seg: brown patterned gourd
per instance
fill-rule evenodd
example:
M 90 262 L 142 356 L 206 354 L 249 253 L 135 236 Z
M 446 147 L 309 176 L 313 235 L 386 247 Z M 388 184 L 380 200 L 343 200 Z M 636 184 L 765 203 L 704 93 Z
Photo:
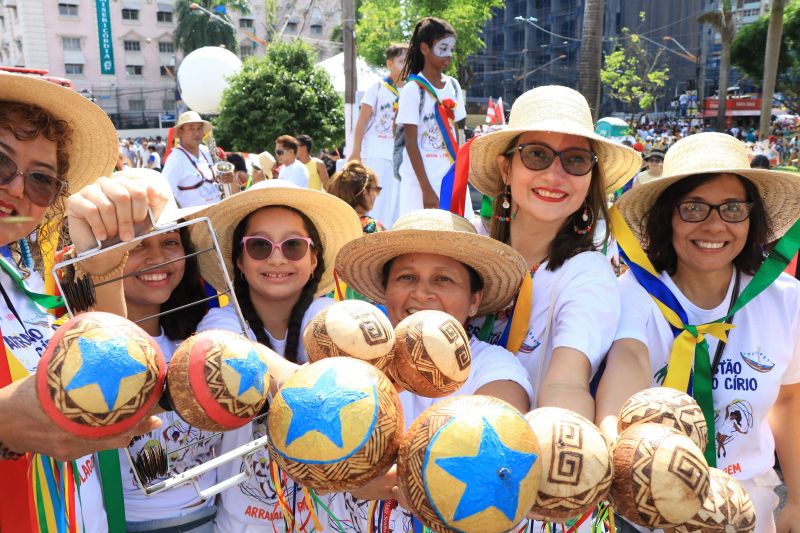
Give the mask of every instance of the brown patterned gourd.
M 542 477 L 535 502 L 528 516 L 544 521 L 562 523 L 569 519 L 590 512 L 606 495 L 613 480 L 613 465 L 608 440 L 592 422 L 577 413 L 557 407 L 543 407 L 529 412 L 525 417 L 536 435 L 541 447 Z
M 434 310 L 422 310 L 407 317 L 395 327 L 396 343 L 394 360 L 389 369 L 390 376 L 398 384 L 415 394 L 426 397 L 435 398 L 447 396 L 460 388 L 469 376 L 471 364 L 471 355 L 469 339 L 461 324 L 449 314 Z
M 149 412 L 162 393 L 166 370 L 163 354 L 154 339 L 132 322 L 116 315 L 99 312 L 89 312 L 73 317 L 56 330 L 43 354 L 36 372 L 37 396 L 44 411 L 59 427 L 73 434 L 88 438 L 104 438 L 125 432 L 141 421 Z
M 331 305 L 315 316 L 307 326 L 303 336 L 303 344 L 310 361 L 314 362 L 324 358 L 346 356 L 364 360 L 384 372 L 390 364 L 394 355 L 395 341 L 395 333 L 387 316 L 375 306 L 367 302 L 358 300 L 344 300 Z
M 667 528 L 684 524 L 699 511 L 709 492 L 709 467 L 701 451 L 687 436 L 671 427 L 650 423 L 634 424 L 621 433 L 612 447 L 614 474 L 610 496 L 617 512 L 632 523 L 651 528 Z
M 708 431 L 706 421 L 701 409 L 694 399 L 686 393 L 667 387 L 653 387 L 639 392 L 630 397 L 623 406 L 618 417 L 618 429 L 620 433 L 632 425 L 638 423 L 655 423 L 670 426 L 688 436 L 697 446 L 701 450 L 705 450 L 708 440 Z
M 372 365 L 354 358 L 336 357 L 323 359 L 300 369 L 288 379 L 275 396 L 270 407 L 267 424 L 270 455 L 288 475 L 301 484 L 314 490 L 331 491 L 351 491 L 385 473 L 395 461 L 404 431 L 404 420 L 398 395 L 394 386 L 386 376 Z
M 208 330 L 192 336 L 182 342 L 175 351 L 170 362 L 167 377 L 167 383 L 171 404 L 179 416 L 192 426 L 208 431 L 225 431 L 241 427 L 259 414 L 265 404 L 270 385 L 268 358 L 269 348 L 254 342 L 241 335 L 222 330 Z
M 752 533 L 755 529 L 756 521 L 755 508 L 749 495 L 740 482 L 725 472 L 715 468 L 710 468 L 710 489 L 709 494 L 698 513 L 683 525 L 676 527 L 674 533 L 710 533 L 714 532 L 735 533 Z
M 426 410 L 412 423 L 398 455 L 398 486 L 412 513 L 430 529 L 439 533 L 454 533 L 460 531 L 488 533 L 507 531 L 519 523 L 534 503 L 542 471 L 538 439 L 522 414 L 506 402 L 492 397 L 464 395 L 442 400 Z

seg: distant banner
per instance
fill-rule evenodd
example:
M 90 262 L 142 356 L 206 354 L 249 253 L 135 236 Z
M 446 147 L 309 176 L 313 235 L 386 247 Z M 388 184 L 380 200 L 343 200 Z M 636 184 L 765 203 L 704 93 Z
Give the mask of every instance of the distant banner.
M 98 28 L 101 74 L 115 74 L 113 45 L 109 6 L 109 0 L 96 0 L 96 5 Z

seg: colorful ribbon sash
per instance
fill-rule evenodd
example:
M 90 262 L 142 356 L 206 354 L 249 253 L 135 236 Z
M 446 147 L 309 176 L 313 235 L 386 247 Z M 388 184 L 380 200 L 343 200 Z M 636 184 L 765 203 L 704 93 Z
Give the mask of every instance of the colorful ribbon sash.
M 683 391 L 689 391 L 689 381 L 692 376 L 692 394 L 698 402 L 705 416 L 710 435 L 714 435 L 714 414 L 712 388 L 712 368 L 705 335 L 711 335 L 727 343 L 727 332 L 734 327 L 725 322 L 771 284 L 783 271 L 800 246 L 800 221 L 796 222 L 778 243 L 743 291 L 727 315 L 711 323 L 696 325 L 688 324 L 687 314 L 675 297 L 659 278 L 657 272 L 641 247 L 616 206 L 609 209 L 609 220 L 620 248 L 621 257 L 625 260 L 640 285 L 648 292 L 671 327 L 675 338 L 669 360 L 667 372 L 663 385 Z M 705 451 L 705 456 L 710 466 L 716 466 L 716 457 L 713 439 L 710 439 Z
M 385 77 L 382 81 L 387 90 L 389 90 L 394 96 L 393 106 L 393 110 L 396 114 L 398 108 L 399 96 L 399 92 L 395 84 L 390 77 Z
M 451 162 L 456 161 L 456 153 L 458 149 L 458 144 L 451 125 L 454 121 L 454 113 L 453 108 L 449 108 L 440 101 L 434 87 L 423 77 L 417 74 L 413 74 L 408 77 L 409 81 L 415 82 L 432 96 L 436 103 L 435 108 L 435 118 L 441 131 L 444 143 Z

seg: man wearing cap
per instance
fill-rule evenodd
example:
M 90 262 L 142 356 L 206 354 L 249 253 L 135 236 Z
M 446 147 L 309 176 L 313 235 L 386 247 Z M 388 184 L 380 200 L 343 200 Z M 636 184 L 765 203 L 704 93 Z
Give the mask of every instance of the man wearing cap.
M 203 120 L 197 112 L 188 111 L 180 115 L 175 131 L 180 143 L 170 155 L 163 167 L 162 172 L 169 182 L 176 201 L 181 208 L 206 205 L 216 203 L 221 199 L 221 195 L 213 168 L 213 160 L 208 148 L 201 143 L 204 135 L 211 131 L 211 126 L 210 122 Z
M 647 168 L 638 174 L 636 178 L 636 183 L 643 184 L 661 176 L 663 169 L 663 163 L 665 152 L 662 148 L 652 148 L 646 155 L 644 158 Z

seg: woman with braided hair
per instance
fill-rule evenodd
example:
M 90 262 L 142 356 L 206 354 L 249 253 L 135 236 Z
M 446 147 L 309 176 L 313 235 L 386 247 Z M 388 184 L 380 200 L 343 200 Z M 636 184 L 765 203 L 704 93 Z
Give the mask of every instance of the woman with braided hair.
M 244 317 L 249 325 L 247 336 L 270 348 L 292 363 L 305 363 L 307 359 L 302 343 L 302 334 L 306 325 L 315 315 L 334 302 L 325 296 L 334 288 L 333 267 L 336 254 L 344 244 L 362 235 L 356 212 L 344 202 L 329 194 L 296 186 L 281 180 L 259 182 L 246 191 L 230 197 L 209 209 L 207 214 L 216 230 L 222 254 Z M 252 479 L 223 493 L 217 517 L 217 531 L 244 532 L 282 529 L 285 521 L 289 530 L 293 521 L 303 522 L 308 518 L 309 508 L 303 502 L 303 491 L 273 465 L 266 450 L 262 449 L 248 460 L 256 467 L 264 460 L 270 475 L 265 479 Z M 198 331 L 222 329 L 241 333 L 241 328 L 234 309 L 228 306 L 211 310 L 198 326 Z M 266 420 L 254 422 L 222 436 L 222 454 L 265 434 Z M 199 256 L 200 273 L 213 287 L 224 288 L 224 280 L 214 257 Z M 217 473 L 221 480 L 240 473 L 246 467 L 240 459 L 225 464 Z M 192 237 L 196 249 L 204 249 L 211 245 L 208 233 L 198 231 Z M 285 516 L 278 501 L 284 497 L 294 516 Z
M 328 192 L 338 197 L 350 205 L 359 216 L 364 234 L 368 234 L 387 230 L 382 223 L 367 214 L 373 209 L 376 200 L 382 189 L 379 185 L 377 176 L 374 171 L 356 159 L 346 162 L 342 170 L 333 175 L 329 183 Z

